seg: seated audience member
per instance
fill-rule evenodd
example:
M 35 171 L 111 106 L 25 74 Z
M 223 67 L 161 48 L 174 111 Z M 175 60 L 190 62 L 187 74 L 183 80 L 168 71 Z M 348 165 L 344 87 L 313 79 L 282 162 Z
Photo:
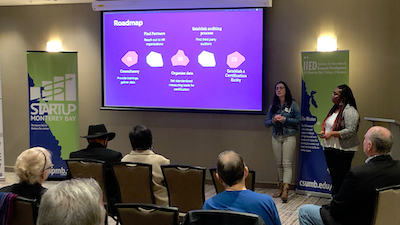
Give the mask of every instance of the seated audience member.
M 20 196 L 32 199 L 36 199 L 40 202 L 41 197 L 47 189 L 42 186 L 43 182 L 47 179 L 51 172 L 53 166 L 50 152 L 44 148 L 40 147 L 35 147 L 26 150 L 21 153 L 17 158 L 15 163 L 14 170 L 20 179 L 20 182 L 12 185 L 1 188 L 0 192 L 11 192 Z
M 83 158 L 101 160 L 106 162 L 106 184 L 107 192 L 113 202 L 118 201 L 119 195 L 117 185 L 113 176 L 111 168 L 110 163 L 115 162 L 120 162 L 122 157 L 121 153 L 107 148 L 108 142 L 114 139 L 116 135 L 114 132 L 108 132 L 104 124 L 97 125 L 90 125 L 88 131 L 88 136 L 81 136 L 81 138 L 86 138 L 89 144 L 86 149 L 84 149 L 70 153 L 70 159 L 77 158 Z
M 107 149 L 108 142 L 114 139 L 116 135 L 114 132 L 108 132 L 104 124 L 100 124 L 98 125 L 90 125 L 88 131 L 88 135 L 84 136 L 81 136 L 81 138 L 86 138 L 89 144 L 86 149 L 84 149 L 70 153 L 70 158 L 85 158 L 101 160 L 107 163 L 114 162 L 120 162 L 122 155 L 120 152 L 114 151 L 110 149 Z
M 152 165 L 153 186 L 153 190 L 156 202 L 157 205 L 161 205 L 165 206 L 168 205 L 168 195 L 166 187 L 163 184 L 164 178 L 160 166 L 163 165 L 170 164 L 170 160 L 161 155 L 155 153 L 152 149 L 152 133 L 146 126 L 140 125 L 141 126 L 136 126 L 130 131 L 129 136 L 132 148 L 133 149 L 130 153 L 123 157 L 122 162 L 134 162 L 150 164 Z
M 348 172 L 344 181 L 337 195 L 335 195 L 330 203 L 321 207 L 314 205 L 304 205 L 299 210 L 299 221 L 300 225 L 306 225 L 310 224 L 317 225 L 329 225 L 333 224 L 350 225 L 370 225 L 373 219 L 376 194 L 376 188 L 380 188 L 392 185 L 400 184 L 400 163 L 392 158 L 389 154 L 393 143 L 393 138 L 391 133 L 388 129 L 378 126 L 374 126 L 368 130 L 364 137 L 363 150 L 367 157 L 366 163 L 352 169 Z
M 219 210 L 228 210 L 251 213 L 260 215 L 266 224 L 275 225 L 280 225 L 281 223 L 275 203 L 269 195 L 257 193 L 245 188 L 245 180 L 249 172 L 248 168 L 245 164 L 241 155 L 231 150 L 227 150 L 219 154 L 217 162 L 217 171 L 216 176 L 219 182 L 224 186 L 226 190 L 209 199 L 203 204 L 203 209 L 208 210 L 212 209 Z
M 103 198 L 103 193 L 98 183 L 94 179 L 91 178 L 87 179 L 76 179 L 66 180 L 48 189 L 48 191 L 43 195 L 41 204 L 39 210 L 37 222 L 37 225 L 103 225 L 106 217 L 104 205 L 102 200 Z

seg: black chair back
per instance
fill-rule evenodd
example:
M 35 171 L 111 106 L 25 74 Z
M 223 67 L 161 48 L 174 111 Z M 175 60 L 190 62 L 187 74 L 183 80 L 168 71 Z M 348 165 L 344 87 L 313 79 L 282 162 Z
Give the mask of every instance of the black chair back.
M 375 211 L 374 218 L 372 221 L 372 225 L 379 225 L 398 224 L 400 220 L 400 209 L 399 205 L 400 201 L 400 185 L 393 185 L 387 187 L 376 189 L 377 195 L 376 194 Z
M 180 212 L 187 212 L 194 209 L 201 209 L 203 204 L 205 200 L 204 189 L 205 176 L 206 168 L 204 167 L 191 166 L 179 165 L 161 165 L 161 167 L 165 180 L 169 198 L 169 205 L 174 207 L 178 207 Z
M 106 178 L 106 165 L 105 161 L 98 160 L 94 159 L 82 158 L 74 158 L 65 160 L 66 164 L 67 164 L 70 175 L 74 178 L 92 178 L 96 180 L 101 188 L 103 192 L 103 201 L 108 214 L 118 223 L 115 210 L 113 209 L 113 205 L 117 199 L 109 200 L 111 199 L 107 191 Z M 107 225 L 107 217 L 105 223 Z
M 116 178 L 121 197 L 121 203 L 140 203 L 155 204 L 155 199 L 153 191 L 152 174 L 152 165 L 148 164 L 141 163 L 125 162 L 121 162 L 117 163 L 112 163 L 111 165 L 115 178 Z
M 126 204 L 120 203 L 114 205 L 115 206 L 119 220 L 122 225 L 150 225 L 154 224 L 161 225 L 178 225 L 178 208 L 174 207 L 170 207 L 160 206 L 152 204 L 140 204 L 128 203 Z
M 38 214 L 38 208 L 37 201 L 38 200 L 25 198 L 21 196 L 17 196 L 14 200 L 13 211 L 13 221 L 12 225 L 36 225 L 36 222 Z
M 261 216 L 255 214 L 239 212 L 224 210 L 192 210 L 187 213 L 183 220 L 182 225 L 266 225 L 261 217 Z
M 96 180 L 101 188 L 103 192 L 103 202 L 106 203 L 108 202 L 108 196 L 105 183 L 105 161 L 97 160 L 93 159 L 79 158 L 75 158 L 73 159 L 69 159 L 65 160 L 66 163 L 71 174 L 72 178 L 92 178 Z

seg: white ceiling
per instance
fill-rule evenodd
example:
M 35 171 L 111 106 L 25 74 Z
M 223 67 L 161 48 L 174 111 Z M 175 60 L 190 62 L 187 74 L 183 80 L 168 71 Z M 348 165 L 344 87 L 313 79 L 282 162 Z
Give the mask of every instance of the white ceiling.
M 90 3 L 94 1 L 95 0 L 55 0 L 51 1 L 47 0 L 0 0 L 0 6 L 7 6 L 26 5 L 34 5 L 53 4 L 65 4 L 84 3 Z

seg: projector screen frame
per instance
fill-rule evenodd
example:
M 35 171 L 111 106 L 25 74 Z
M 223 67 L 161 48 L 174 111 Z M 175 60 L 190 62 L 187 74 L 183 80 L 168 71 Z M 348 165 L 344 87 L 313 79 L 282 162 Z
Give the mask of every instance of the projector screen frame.
M 102 110 L 123 111 L 142 111 L 165 112 L 173 112 L 196 113 L 205 113 L 228 114 L 238 114 L 261 115 L 266 115 L 265 101 L 266 97 L 265 83 L 266 79 L 265 70 L 265 48 L 266 44 L 265 29 L 266 25 L 265 21 L 266 17 L 266 7 L 228 7 L 226 8 L 199 8 L 195 9 L 191 8 L 164 9 L 130 10 L 119 10 L 101 11 L 101 83 L 102 95 L 101 97 L 102 101 L 100 109 Z M 226 10 L 257 9 L 262 9 L 262 52 L 261 75 L 261 110 L 241 110 L 233 109 L 235 110 L 215 109 L 197 109 L 193 108 L 173 107 L 164 108 L 156 107 L 137 107 L 131 106 L 127 107 L 121 106 L 105 106 L 105 77 L 104 43 L 104 13 L 121 12 L 126 12 L 163 11 L 204 10 Z

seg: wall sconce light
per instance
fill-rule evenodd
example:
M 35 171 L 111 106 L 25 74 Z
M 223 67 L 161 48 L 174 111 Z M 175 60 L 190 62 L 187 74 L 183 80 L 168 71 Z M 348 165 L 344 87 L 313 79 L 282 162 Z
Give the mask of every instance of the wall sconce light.
M 335 38 L 326 36 L 325 37 L 321 37 L 317 39 L 317 51 L 327 52 L 328 51 L 336 51 L 337 49 L 337 40 Z
M 46 52 L 47 51 L 48 52 L 58 52 L 62 51 L 62 43 L 59 41 L 51 41 L 47 42 Z

